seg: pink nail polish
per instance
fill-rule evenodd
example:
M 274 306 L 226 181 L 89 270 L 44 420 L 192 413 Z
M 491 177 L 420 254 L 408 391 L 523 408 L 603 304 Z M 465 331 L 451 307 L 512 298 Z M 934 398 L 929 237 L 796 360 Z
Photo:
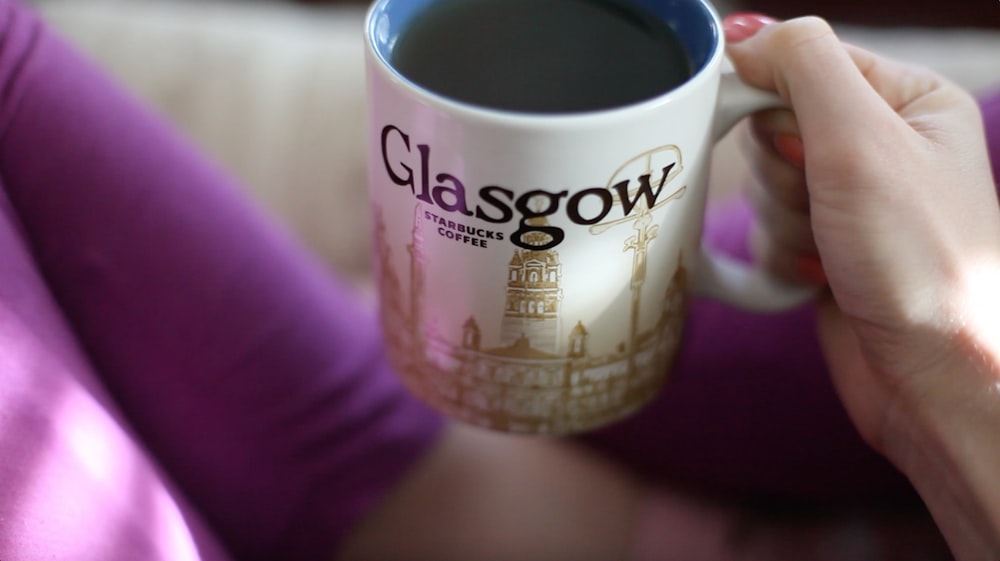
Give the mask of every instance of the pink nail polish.
M 805 168 L 805 158 L 803 142 L 800 137 L 794 135 L 782 133 L 775 134 L 772 141 L 776 151 L 787 161 L 791 164 L 799 168 Z
M 736 12 L 726 17 L 723 23 L 723 29 L 726 39 L 730 43 L 737 43 L 746 39 L 752 36 L 765 26 L 776 22 L 778 20 L 762 14 L 749 12 Z
M 796 272 L 805 281 L 821 286 L 827 285 L 828 281 L 821 261 L 819 257 L 815 255 L 804 255 L 799 257 L 796 263 Z

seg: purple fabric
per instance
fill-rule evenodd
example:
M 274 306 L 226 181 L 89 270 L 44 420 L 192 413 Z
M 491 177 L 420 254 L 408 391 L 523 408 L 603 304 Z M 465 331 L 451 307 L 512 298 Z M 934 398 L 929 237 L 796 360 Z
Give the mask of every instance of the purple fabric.
M 1000 88 L 983 96 L 981 100 L 981 107 L 983 114 L 991 163 L 995 182 L 1000 183 Z
M 80 561 L 322 559 L 358 519 L 436 441 L 442 421 L 403 391 L 387 366 L 374 318 L 353 302 L 351 293 L 336 283 L 189 146 L 52 35 L 24 7 L 0 1 L 0 560 L 74 559 Z M 762 319 L 708 302 L 696 302 L 674 382 L 654 405 L 630 420 L 584 438 L 600 449 L 657 477 L 684 480 L 719 490 L 824 500 L 890 498 L 907 495 L 907 483 L 857 438 L 831 390 L 813 335 L 812 309 Z M 747 210 L 737 205 L 711 213 L 707 235 L 711 244 L 745 256 Z M 984 106 L 991 126 L 994 166 L 999 161 L 1000 95 Z
M 230 183 L 169 130 L 56 39 L 26 9 L 0 1 L 0 173 L 4 188 L 0 272 L 0 560 L 225 559 L 200 516 L 236 559 L 314 559 L 325 558 L 344 533 L 435 440 L 441 420 L 403 391 L 386 363 L 375 320 L 244 199 Z

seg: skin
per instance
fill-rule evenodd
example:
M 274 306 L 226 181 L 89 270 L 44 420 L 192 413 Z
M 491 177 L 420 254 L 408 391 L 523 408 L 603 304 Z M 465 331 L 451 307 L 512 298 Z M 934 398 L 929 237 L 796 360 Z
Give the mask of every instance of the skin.
M 767 26 L 749 38 L 744 27 L 729 53 L 741 76 L 754 86 L 778 92 L 793 110 L 759 115 L 753 125 L 756 141 L 750 143 L 757 178 L 750 195 L 761 218 L 753 237 L 759 258 L 778 273 L 797 281 L 829 281 L 819 316 L 819 331 L 837 390 L 861 435 L 912 479 L 956 558 L 965 561 L 997 561 L 1000 553 L 1000 424 L 1000 300 L 992 293 L 1000 284 L 1000 217 L 977 108 L 970 96 L 930 72 L 905 67 L 841 43 L 823 20 L 807 18 Z M 501 559 L 509 561 L 655 559 L 715 560 L 944 558 L 947 554 L 931 521 L 917 512 L 895 517 L 877 513 L 810 520 L 779 520 L 740 506 L 642 482 L 616 464 L 566 441 L 508 436 L 455 425 L 428 456 L 353 533 L 335 558 L 343 561 Z
M 857 48 L 841 45 L 827 23 L 812 17 L 767 27 L 729 51 L 741 75 L 753 85 L 778 92 L 794 110 L 758 115 L 753 126 L 756 142 L 749 144 L 757 175 L 750 197 L 761 217 L 753 237 L 758 257 L 791 280 L 809 280 L 811 268 L 800 264 L 818 258 L 830 286 L 820 310 L 819 331 L 836 388 L 861 435 L 909 476 L 925 501 L 958 560 L 999 559 L 1000 550 L 1000 440 L 995 436 L 1000 424 L 1000 304 L 1000 216 L 978 108 L 970 95 L 930 72 L 891 62 Z

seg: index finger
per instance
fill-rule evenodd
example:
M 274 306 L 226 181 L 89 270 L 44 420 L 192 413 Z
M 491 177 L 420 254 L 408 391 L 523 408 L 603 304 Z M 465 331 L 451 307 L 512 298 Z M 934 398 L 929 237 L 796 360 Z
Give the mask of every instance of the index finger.
M 851 136 L 832 140 L 855 143 L 858 132 L 868 129 L 875 123 L 901 127 L 905 124 L 896 112 L 911 100 L 936 87 L 926 74 L 906 71 L 903 67 L 861 49 L 844 45 L 827 22 L 817 17 L 804 17 L 765 27 L 752 37 L 729 47 L 729 54 L 741 77 L 751 85 L 778 92 L 795 110 L 804 137 L 818 135 Z

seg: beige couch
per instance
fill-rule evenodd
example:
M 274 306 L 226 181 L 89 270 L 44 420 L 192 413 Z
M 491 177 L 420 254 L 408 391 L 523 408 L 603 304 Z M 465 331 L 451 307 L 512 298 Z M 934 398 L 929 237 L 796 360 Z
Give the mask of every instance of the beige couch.
M 365 244 L 368 232 L 364 175 L 364 106 L 361 23 L 364 9 L 358 6 L 313 7 L 281 2 L 267 3 L 243 0 L 34 0 L 44 15 L 66 36 L 166 115 L 247 186 L 249 192 L 297 231 L 302 240 L 335 269 L 367 287 L 370 255 Z M 840 29 L 845 37 L 888 55 L 931 66 L 974 91 L 1000 82 L 1000 32 L 953 29 L 869 29 L 852 27 Z M 731 138 L 718 149 L 713 185 L 716 196 L 729 196 L 740 183 L 742 161 Z

